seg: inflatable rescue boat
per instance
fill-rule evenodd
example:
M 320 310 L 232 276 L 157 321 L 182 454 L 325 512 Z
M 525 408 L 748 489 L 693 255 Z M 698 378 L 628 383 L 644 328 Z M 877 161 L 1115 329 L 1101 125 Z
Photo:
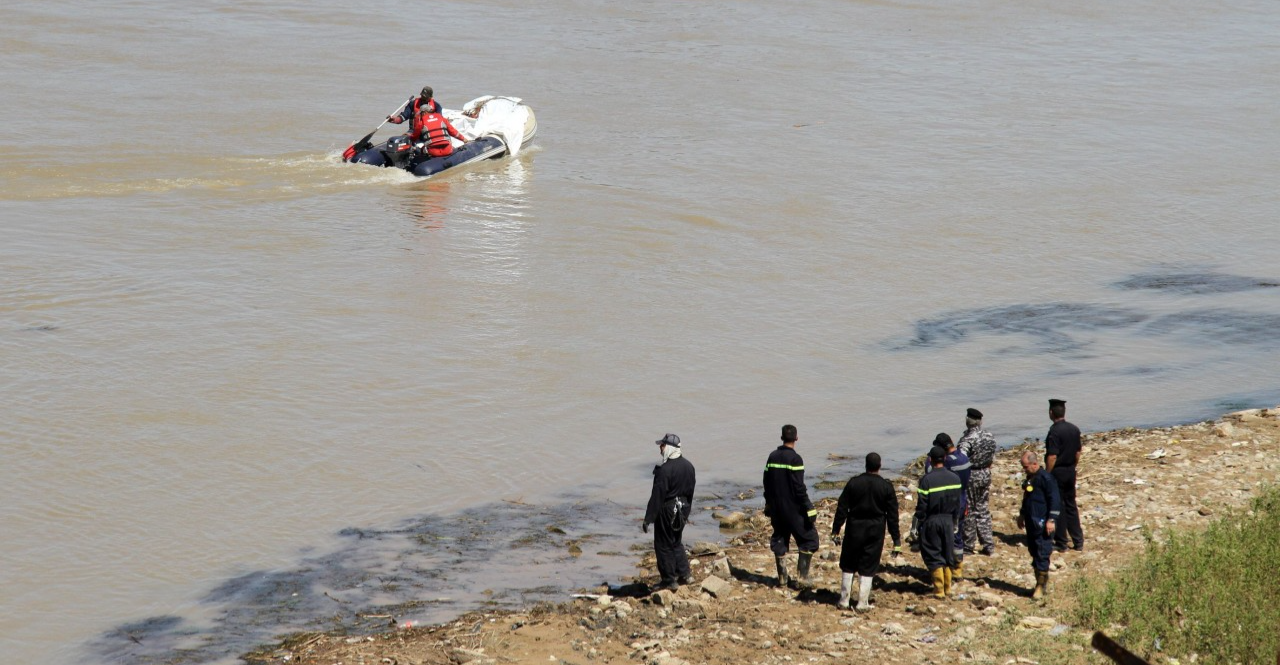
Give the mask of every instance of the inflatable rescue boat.
M 451 155 L 440 157 L 428 157 L 424 144 L 412 142 L 407 135 L 398 135 L 376 145 L 357 145 L 353 155 L 344 158 L 349 162 L 375 166 L 401 168 L 423 178 L 457 167 L 481 161 L 516 155 L 531 144 L 537 132 L 537 122 L 532 109 L 519 98 L 498 96 L 483 96 L 468 102 L 461 110 L 443 109 L 442 114 L 469 140 L 465 144 L 453 139 L 454 151 Z

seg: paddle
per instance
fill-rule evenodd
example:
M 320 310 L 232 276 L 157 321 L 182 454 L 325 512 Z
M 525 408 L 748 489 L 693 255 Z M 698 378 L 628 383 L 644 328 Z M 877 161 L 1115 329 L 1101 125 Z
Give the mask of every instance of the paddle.
M 371 140 L 372 136 L 383 126 L 389 121 L 391 117 L 399 113 L 408 104 L 408 100 L 400 105 L 400 106 L 372 131 L 359 140 L 351 144 L 343 153 L 343 157 L 344 161 L 350 161 L 359 153 L 369 149 L 372 145 Z

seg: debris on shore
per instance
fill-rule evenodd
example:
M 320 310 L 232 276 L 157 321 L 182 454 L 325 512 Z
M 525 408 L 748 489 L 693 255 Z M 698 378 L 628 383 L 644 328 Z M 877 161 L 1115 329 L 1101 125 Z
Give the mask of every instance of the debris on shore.
M 725 545 L 689 542 L 695 581 L 676 590 L 650 594 L 647 582 L 656 582 L 651 551 L 640 560 L 641 574 L 629 584 L 584 590 L 560 604 L 539 604 L 522 611 L 473 612 L 443 626 L 402 626 L 378 635 L 305 633 L 243 657 L 251 663 L 337 665 L 455 665 L 631 663 L 678 665 L 689 663 L 956 663 L 1028 664 L 1109 662 L 1089 647 L 1094 626 L 1071 626 L 1072 587 L 1079 578 L 1106 576 L 1143 553 L 1146 543 L 1170 530 L 1196 529 L 1225 513 L 1244 508 L 1257 493 L 1275 481 L 1280 463 L 1280 408 L 1235 412 L 1215 421 L 1150 429 L 1129 428 L 1085 435 L 1078 480 L 1078 501 L 1086 542 L 1085 551 L 1053 555 L 1050 595 L 1042 602 L 1029 598 L 1034 579 L 1020 530 L 1016 528 L 1022 473 L 1017 457 L 1026 444 L 999 453 L 993 466 L 991 508 L 997 545 L 994 555 L 966 555 L 964 576 L 952 600 L 934 600 L 918 553 L 891 559 L 887 551 L 872 593 L 873 610 L 865 613 L 838 610 L 839 553 L 828 537 L 836 502 L 828 497 L 817 502 L 822 546 L 814 561 L 811 588 L 777 587 L 767 518 L 757 511 L 722 511 L 713 517 L 733 534 Z M 909 471 L 894 481 L 900 497 L 900 523 L 904 537 L 914 508 L 913 481 L 920 473 Z M 1159 654 L 1152 662 L 1177 662 Z

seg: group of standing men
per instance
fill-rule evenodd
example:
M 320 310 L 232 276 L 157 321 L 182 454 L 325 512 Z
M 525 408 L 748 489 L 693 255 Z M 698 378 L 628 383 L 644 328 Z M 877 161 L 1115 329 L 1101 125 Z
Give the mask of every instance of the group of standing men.
M 983 413 L 970 407 L 965 415 L 965 432 L 956 443 L 946 433 L 938 434 L 928 454 L 928 469 L 918 483 L 913 528 L 936 598 L 950 597 L 954 581 L 962 578 L 965 553 L 993 554 L 995 548 L 989 504 L 992 464 L 998 447 L 993 435 L 982 427 Z M 1082 551 L 1084 540 L 1075 499 L 1076 469 L 1081 453 L 1080 429 L 1065 420 L 1065 401 L 1051 398 L 1044 467 L 1034 451 L 1026 451 L 1020 460 L 1025 474 L 1018 524 L 1024 531 L 1036 578 L 1033 599 L 1047 594 L 1051 551 L 1066 551 L 1069 537 L 1072 549 Z M 879 568 L 886 530 L 892 539 L 894 556 L 901 555 L 898 499 L 892 484 L 881 476 L 881 456 L 873 451 L 866 456 L 866 472 L 848 480 L 839 498 L 831 532 L 832 542 L 842 547 L 840 608 L 849 609 L 853 588 L 858 588 L 857 610 L 868 611 L 872 581 Z M 763 477 L 765 512 L 772 525 L 770 546 L 775 558 L 779 586 L 792 582 L 786 561 L 792 539 L 798 548 L 795 582 L 808 586 L 812 559 L 820 546 L 816 525 L 817 512 L 806 491 L 803 459 L 795 449 L 799 433 L 794 425 L 783 425 L 780 445 L 768 455 Z M 664 461 L 654 468 L 654 482 L 642 529 L 657 525 L 654 541 L 661 581 L 659 588 L 673 589 L 690 581 L 689 563 L 681 541 L 683 527 L 690 513 L 695 483 L 694 466 L 681 456 L 679 436 L 668 434 L 657 442 Z

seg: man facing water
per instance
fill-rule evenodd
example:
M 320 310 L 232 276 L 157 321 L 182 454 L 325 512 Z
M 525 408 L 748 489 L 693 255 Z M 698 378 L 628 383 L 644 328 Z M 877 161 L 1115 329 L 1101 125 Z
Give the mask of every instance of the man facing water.
M 869 597 L 873 578 L 879 568 L 886 528 L 892 539 L 895 555 L 901 554 L 901 541 L 899 527 L 899 508 L 896 493 L 891 483 L 880 476 L 881 456 L 873 451 L 866 456 L 865 473 L 849 479 L 839 498 L 831 532 L 833 542 L 840 546 L 840 533 L 847 520 L 848 527 L 841 551 L 840 568 L 842 572 L 841 591 L 838 606 L 842 609 L 849 609 L 854 574 L 860 575 L 858 603 L 856 609 L 864 612 L 870 610 Z
M 968 545 L 965 540 L 965 529 L 969 511 L 967 498 L 971 472 L 971 465 L 969 459 L 963 451 L 959 450 L 948 434 L 940 433 L 935 439 L 934 445 L 942 446 L 947 453 L 944 459 L 944 467 L 955 474 L 961 481 L 961 516 L 955 532 L 954 541 L 955 564 L 950 571 L 953 583 L 959 581 L 963 576 L 963 557 Z
M 795 426 L 789 424 L 782 427 L 781 438 L 783 443 L 769 455 L 763 475 L 765 514 L 770 517 L 773 531 L 769 544 L 775 556 L 779 586 L 788 585 L 789 578 L 785 563 L 791 539 L 795 539 L 798 550 L 797 579 L 804 584 L 808 583 L 811 560 L 819 545 L 816 524 L 817 511 L 808 496 L 804 480 L 804 460 L 795 450 L 798 434 Z
M 1054 535 L 1054 547 L 1059 552 L 1066 552 L 1069 535 L 1074 551 L 1083 551 L 1084 540 L 1076 498 L 1076 468 L 1082 452 L 1081 435 L 1079 428 L 1065 420 L 1066 402 L 1060 399 L 1049 399 L 1049 415 L 1053 423 L 1046 436 L 1045 467 L 1057 483 L 1062 505 L 1061 519 L 1058 530 Z
M 663 459 L 653 470 L 653 483 L 642 529 L 647 533 L 650 525 L 654 526 L 654 545 L 660 579 L 658 590 L 673 590 L 691 581 L 690 564 L 682 543 L 683 528 L 689 517 L 696 483 L 695 469 L 691 463 L 683 457 L 680 436 L 669 433 L 655 442 Z
M 997 449 L 997 443 L 993 435 L 982 427 L 983 413 L 977 409 L 968 407 L 965 418 L 966 430 L 956 445 L 966 454 L 970 462 L 970 475 L 967 489 L 969 512 L 964 521 L 964 540 L 966 553 L 971 553 L 981 544 L 981 554 L 988 555 L 994 554 L 994 542 L 989 502 L 991 479 L 991 469 Z
M 962 513 L 961 498 L 963 490 L 960 478 L 943 467 L 947 452 L 941 447 L 933 445 L 928 455 L 929 472 L 920 479 L 917 491 L 918 497 L 915 515 L 918 526 L 922 558 L 926 568 L 930 573 L 935 598 L 944 599 L 951 594 L 952 570 L 957 564 L 955 553 L 955 535 Z

